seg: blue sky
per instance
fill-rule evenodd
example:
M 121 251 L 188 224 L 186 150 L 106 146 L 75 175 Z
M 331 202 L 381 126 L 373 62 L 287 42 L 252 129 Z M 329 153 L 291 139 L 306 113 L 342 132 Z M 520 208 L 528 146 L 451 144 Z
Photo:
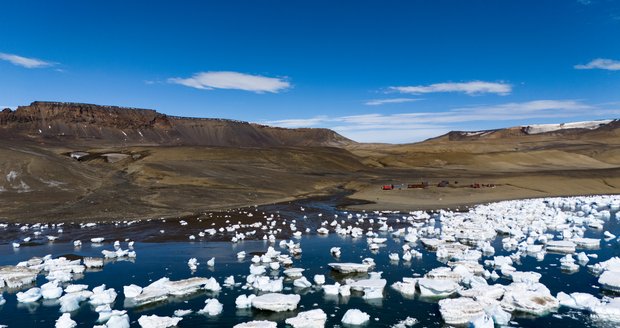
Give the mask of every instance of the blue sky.
M 614 118 L 620 118 L 620 0 L 542 0 L 332 1 L 249 0 L 205 1 L 33 1 L 23 0 L 0 2 L 0 106 L 16 107 L 37 100 L 67 101 L 149 108 L 171 115 L 228 118 L 287 127 L 329 127 L 357 141 L 398 143 L 417 141 L 453 130 L 475 130 L 520 125 Z

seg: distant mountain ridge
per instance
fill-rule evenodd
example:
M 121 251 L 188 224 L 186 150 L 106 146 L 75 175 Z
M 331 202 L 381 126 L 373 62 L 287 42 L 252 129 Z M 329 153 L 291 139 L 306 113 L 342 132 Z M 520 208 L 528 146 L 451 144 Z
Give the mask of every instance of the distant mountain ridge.
M 526 125 L 506 128 L 475 131 L 452 131 L 438 137 L 429 139 L 428 141 L 438 140 L 461 141 L 466 141 L 498 139 L 533 136 L 577 137 L 592 136 L 598 134 L 617 130 L 620 126 L 620 120 L 616 119 L 612 120 L 603 120 L 589 121 L 571 122 L 555 124 L 544 124 Z
M 56 143 L 70 142 L 74 144 L 95 145 L 164 145 L 261 147 L 272 146 L 319 146 L 342 147 L 354 142 L 331 130 L 310 128 L 292 129 L 273 127 L 240 121 L 221 119 L 178 117 L 161 114 L 154 110 L 78 103 L 36 101 L 27 106 L 20 106 L 14 111 L 6 109 L 0 112 L 0 136 L 6 139 L 28 139 L 39 142 Z

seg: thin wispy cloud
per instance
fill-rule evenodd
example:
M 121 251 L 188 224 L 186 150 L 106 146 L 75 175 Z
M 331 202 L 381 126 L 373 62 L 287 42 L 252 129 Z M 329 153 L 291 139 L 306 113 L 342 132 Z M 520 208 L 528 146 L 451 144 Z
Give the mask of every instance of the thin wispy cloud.
M 459 107 L 442 112 L 423 112 L 388 114 L 377 113 L 334 117 L 322 116 L 303 119 L 288 119 L 265 122 L 271 125 L 293 128 L 302 127 L 324 127 L 332 129 L 353 140 L 364 142 L 379 142 L 398 143 L 418 141 L 443 134 L 452 130 L 459 130 L 462 125 L 471 122 L 489 122 L 540 119 L 560 119 L 581 116 L 585 110 L 593 117 L 617 117 L 620 113 L 620 109 L 608 109 L 583 103 L 577 100 L 537 100 L 525 102 L 516 102 L 484 106 Z
M 376 99 L 370 100 L 364 103 L 365 105 L 372 106 L 378 106 L 387 104 L 391 104 L 404 103 L 413 102 L 421 100 L 422 99 L 412 98 L 390 98 L 386 99 Z
M 575 65 L 574 68 L 583 70 L 588 69 L 597 69 L 610 70 L 615 71 L 620 70 L 620 61 L 616 60 L 599 58 L 595 59 L 584 65 L 583 64 Z
M 31 69 L 48 67 L 56 65 L 56 63 L 39 59 L 25 57 L 13 54 L 4 53 L 0 53 L 0 60 L 9 62 L 14 65 L 23 67 Z
M 511 93 L 512 87 L 510 84 L 498 82 L 472 81 L 468 82 L 463 82 L 451 83 L 453 82 L 431 84 L 429 85 L 407 86 L 398 86 L 390 87 L 389 90 L 408 94 L 446 93 L 464 93 L 470 95 L 489 94 L 507 95 Z
M 227 89 L 248 91 L 258 93 L 277 93 L 292 87 L 289 82 L 282 78 L 267 77 L 259 75 L 253 75 L 230 71 L 210 71 L 208 72 L 199 72 L 188 78 L 172 78 L 168 79 L 168 83 L 178 84 L 193 88 L 206 90 L 219 89 Z

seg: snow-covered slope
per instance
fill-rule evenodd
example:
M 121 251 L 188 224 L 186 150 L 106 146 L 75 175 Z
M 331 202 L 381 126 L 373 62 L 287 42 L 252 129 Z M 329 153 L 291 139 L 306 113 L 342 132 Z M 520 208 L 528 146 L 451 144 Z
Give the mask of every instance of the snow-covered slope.
M 585 129 L 594 130 L 613 121 L 611 120 L 597 120 L 595 121 L 586 121 L 565 123 L 555 124 L 544 124 L 524 126 L 523 131 L 529 134 L 537 134 L 556 131 L 558 130 L 573 129 Z

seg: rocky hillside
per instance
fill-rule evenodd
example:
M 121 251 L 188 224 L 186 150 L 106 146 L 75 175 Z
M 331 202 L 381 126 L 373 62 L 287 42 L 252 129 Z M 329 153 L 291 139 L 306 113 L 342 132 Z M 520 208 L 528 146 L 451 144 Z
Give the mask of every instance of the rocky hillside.
M 547 124 L 520 126 L 493 130 L 469 131 L 454 131 L 430 140 L 444 141 L 448 140 L 453 141 L 470 141 L 479 140 L 502 139 L 531 136 L 546 137 L 554 137 L 573 138 L 571 139 L 594 137 L 602 133 L 607 134 L 614 132 L 620 127 L 620 120 L 602 120 L 598 121 L 576 122 L 556 124 Z M 612 136 L 617 136 L 617 133 L 613 133 Z
M 70 143 L 74 145 L 95 146 L 116 146 L 161 145 L 254 147 L 295 146 L 320 146 L 341 147 L 354 142 L 328 129 L 285 129 L 238 121 L 218 119 L 203 119 L 168 116 L 149 109 L 143 109 L 75 103 L 44 102 L 36 101 L 27 106 L 20 106 L 14 111 L 5 108 L 0 114 L 0 137 L 6 140 L 27 139 L 41 143 L 54 144 Z

